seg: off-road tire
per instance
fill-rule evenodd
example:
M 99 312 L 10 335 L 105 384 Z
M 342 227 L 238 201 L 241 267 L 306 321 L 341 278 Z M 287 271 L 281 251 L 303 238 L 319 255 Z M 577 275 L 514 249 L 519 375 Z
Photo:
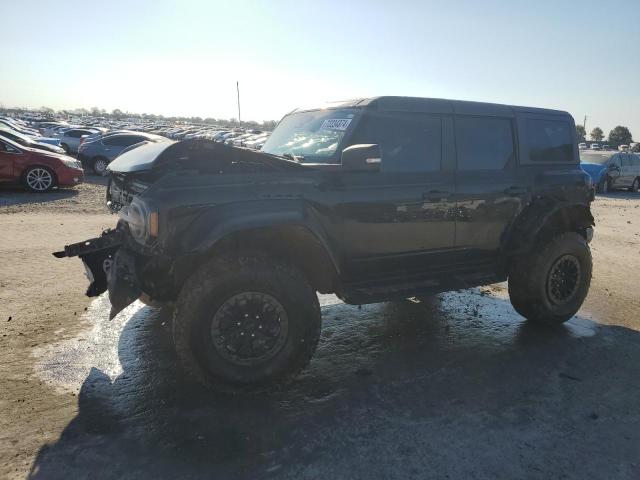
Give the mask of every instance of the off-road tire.
M 297 268 L 256 253 L 241 254 L 217 257 L 205 264 L 186 281 L 177 300 L 172 329 L 173 340 L 177 356 L 184 369 L 191 377 L 207 387 L 226 392 L 250 392 L 263 390 L 273 385 L 286 383 L 308 364 L 316 348 L 320 336 L 321 320 L 320 308 L 316 292 Z M 287 317 L 288 329 L 284 343 L 273 357 L 256 366 L 239 365 L 223 357 L 215 347 L 211 329 L 214 316 L 226 301 L 243 292 L 258 292 L 272 296 L 281 304 Z
M 558 235 L 540 245 L 535 251 L 517 258 L 511 263 L 508 281 L 508 287 L 511 303 L 517 312 L 529 320 L 534 322 L 552 325 L 560 324 L 572 318 L 578 311 L 587 295 L 590 283 L 592 271 L 592 261 L 590 249 L 585 239 L 577 233 L 567 232 Z M 579 265 L 579 277 L 573 294 L 567 298 L 566 303 L 556 304 L 550 296 L 548 289 L 549 276 L 552 266 L 565 255 L 575 258 Z

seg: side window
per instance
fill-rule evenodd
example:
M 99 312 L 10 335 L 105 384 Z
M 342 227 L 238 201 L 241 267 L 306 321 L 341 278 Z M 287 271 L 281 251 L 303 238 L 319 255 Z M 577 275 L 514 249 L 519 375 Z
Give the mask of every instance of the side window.
M 21 151 L 13 146 L 0 141 L 0 152 L 11 153 L 21 153 Z
M 610 160 L 610 164 L 620 167 L 621 165 L 621 155 L 619 154 L 615 154 Z
M 121 139 L 116 136 L 110 136 L 104 139 L 103 138 L 102 143 L 107 146 L 117 146 L 121 145 Z
M 529 160 L 532 162 L 548 162 L 569 163 L 573 163 L 573 144 L 570 123 L 563 121 L 532 119 L 528 119 L 526 123 L 527 127 L 526 132 L 529 148 Z
M 142 142 L 146 138 L 139 136 L 126 136 L 122 138 L 121 145 L 126 147 Z
M 362 119 L 352 143 L 375 143 L 381 146 L 382 157 L 381 172 L 435 172 L 440 171 L 442 154 L 442 121 L 439 116 L 426 114 L 371 114 Z
M 636 154 L 632 154 L 631 156 L 630 154 L 631 160 L 631 165 L 635 167 L 640 167 L 640 156 Z
M 512 126 L 511 120 L 499 118 L 456 116 L 455 121 L 457 156 L 457 170 L 501 170 L 513 163 L 514 155 L 514 148 Z
M 631 160 L 630 155 L 622 155 L 621 162 L 622 167 L 627 167 L 631 166 Z

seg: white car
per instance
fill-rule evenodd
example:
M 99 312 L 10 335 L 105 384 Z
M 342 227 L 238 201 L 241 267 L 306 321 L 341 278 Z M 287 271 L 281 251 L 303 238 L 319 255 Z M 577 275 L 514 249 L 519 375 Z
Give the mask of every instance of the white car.
M 584 150 L 588 148 L 586 143 L 580 143 L 579 142 L 578 147 L 580 150 Z

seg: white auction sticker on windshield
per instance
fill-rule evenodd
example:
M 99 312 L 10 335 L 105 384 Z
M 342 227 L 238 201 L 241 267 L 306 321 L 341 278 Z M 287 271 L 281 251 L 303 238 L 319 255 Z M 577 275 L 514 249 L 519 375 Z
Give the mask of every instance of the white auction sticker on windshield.
M 351 123 L 351 119 L 325 119 L 322 124 L 321 129 L 340 130 L 346 130 L 350 123 Z

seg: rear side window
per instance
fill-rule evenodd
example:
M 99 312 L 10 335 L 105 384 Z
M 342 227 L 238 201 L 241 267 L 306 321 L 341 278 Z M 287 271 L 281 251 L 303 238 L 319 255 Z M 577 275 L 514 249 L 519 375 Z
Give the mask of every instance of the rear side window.
M 139 136 L 132 136 L 128 135 L 126 136 L 112 136 L 107 138 L 103 140 L 103 144 L 111 146 L 119 146 L 126 147 L 140 142 L 144 140 L 144 138 Z
M 381 171 L 392 172 L 440 172 L 442 152 L 442 122 L 440 117 L 436 115 L 420 114 L 382 114 L 380 115 L 369 115 L 363 118 L 351 143 L 375 143 L 380 146 L 382 154 Z
M 81 135 L 80 131 L 76 130 L 71 130 L 66 132 L 65 136 L 72 138 L 79 138 Z
M 511 120 L 502 118 L 468 117 L 456 116 L 455 121 L 457 156 L 457 170 L 501 170 L 512 164 L 514 157 L 514 147 L 512 125 Z
M 537 162 L 574 163 L 573 152 L 574 150 L 572 136 L 572 130 L 571 126 L 568 122 L 551 120 L 527 119 L 527 137 L 529 145 L 529 161 Z

